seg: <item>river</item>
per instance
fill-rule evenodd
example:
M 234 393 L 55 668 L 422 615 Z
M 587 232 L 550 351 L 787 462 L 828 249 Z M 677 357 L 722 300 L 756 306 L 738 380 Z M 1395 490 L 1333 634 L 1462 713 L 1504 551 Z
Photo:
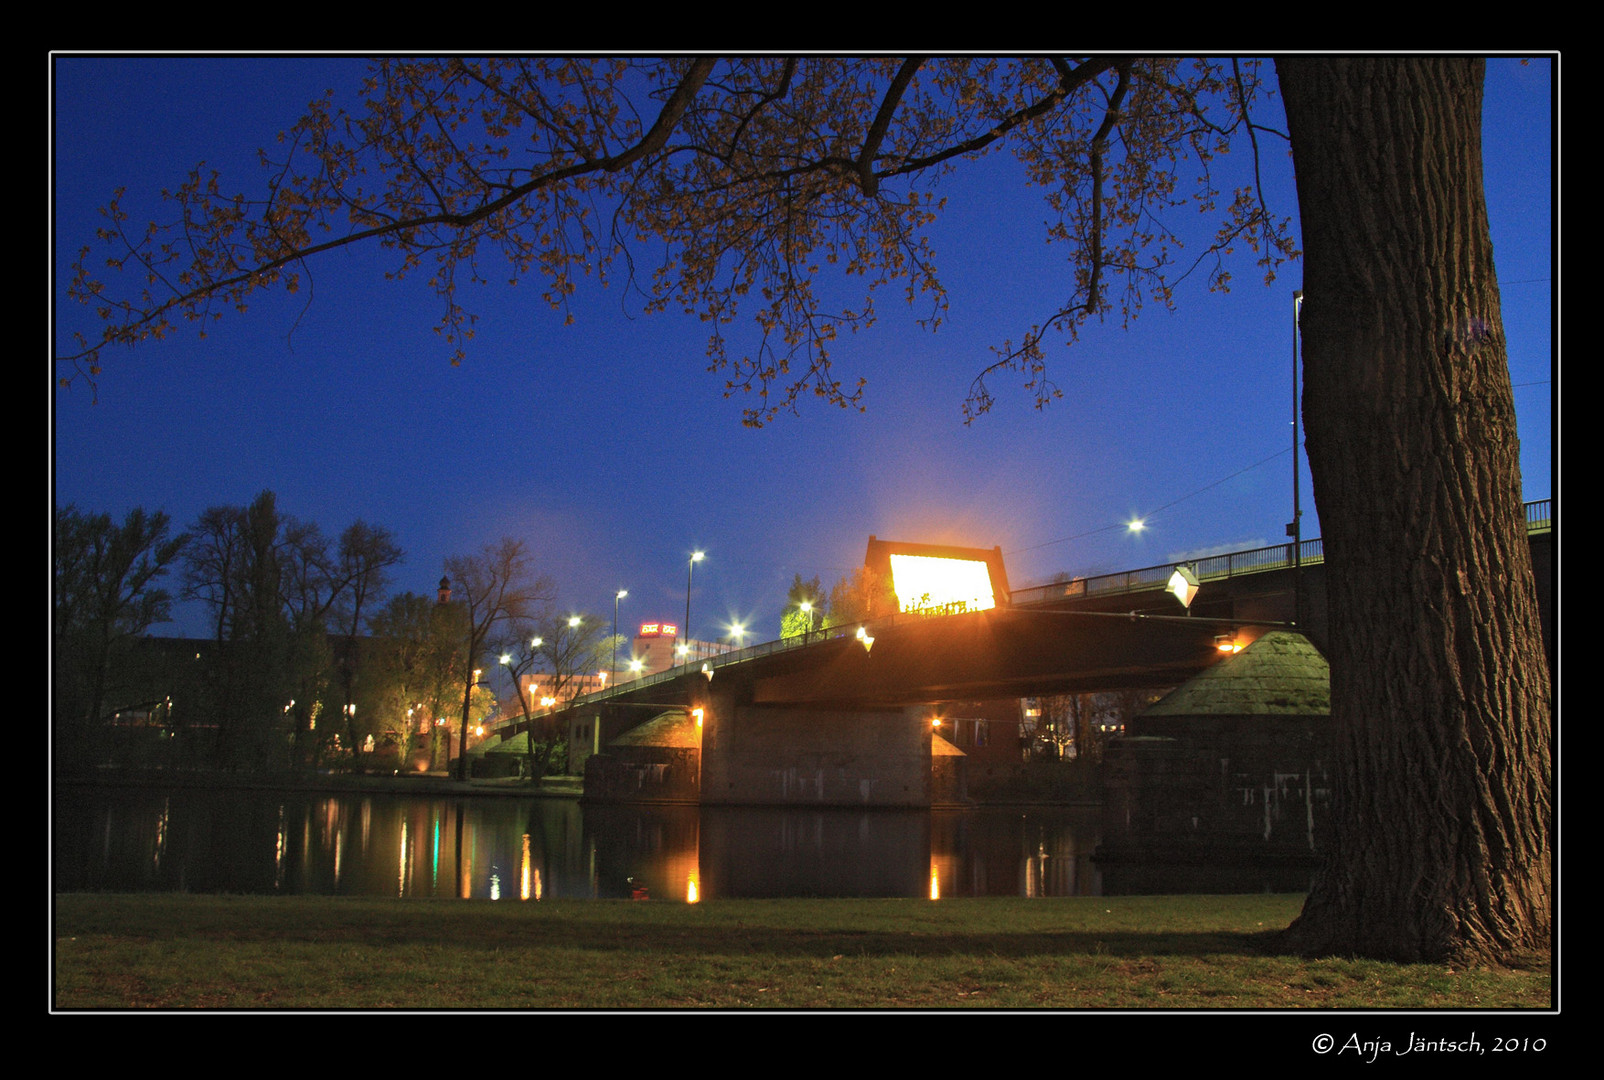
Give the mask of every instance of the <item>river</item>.
M 52 867 L 54 891 L 170 892 L 462 898 L 504 900 L 646 898 L 696 901 L 732 897 L 1045 897 L 1102 895 L 1105 875 L 1091 857 L 1098 840 L 1099 811 L 1094 807 L 1001 807 L 946 811 L 583 805 L 570 799 L 295 792 L 231 789 L 156 789 L 60 785 L 53 794 Z M 1210 886 L 1206 891 L 1301 890 L 1307 881 L 1271 882 L 1248 873 Z M 1192 882 L 1159 877 L 1130 892 L 1200 891 Z

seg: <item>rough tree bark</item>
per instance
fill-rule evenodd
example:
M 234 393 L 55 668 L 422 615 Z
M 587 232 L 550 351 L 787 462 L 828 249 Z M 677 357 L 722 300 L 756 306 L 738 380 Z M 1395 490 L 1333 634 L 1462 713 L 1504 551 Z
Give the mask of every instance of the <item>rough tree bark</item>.
M 1339 740 L 1332 834 L 1323 868 L 1288 941 L 1299 950 L 1412 960 L 1491 959 L 1549 945 L 1552 921 L 1552 785 L 1550 681 L 1523 518 L 1516 424 L 1482 183 L 1481 104 L 1484 64 L 1475 58 L 1302 58 L 1277 61 L 1296 167 L 1305 261 L 1303 319 L 1307 447 L 1327 558 L 1333 717 Z

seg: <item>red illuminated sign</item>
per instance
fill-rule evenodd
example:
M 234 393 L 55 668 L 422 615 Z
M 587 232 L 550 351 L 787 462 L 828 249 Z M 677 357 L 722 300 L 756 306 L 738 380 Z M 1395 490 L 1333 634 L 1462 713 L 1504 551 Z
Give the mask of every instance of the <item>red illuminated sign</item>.
M 643 623 L 639 629 L 638 637 L 677 636 L 677 625 L 665 623 Z

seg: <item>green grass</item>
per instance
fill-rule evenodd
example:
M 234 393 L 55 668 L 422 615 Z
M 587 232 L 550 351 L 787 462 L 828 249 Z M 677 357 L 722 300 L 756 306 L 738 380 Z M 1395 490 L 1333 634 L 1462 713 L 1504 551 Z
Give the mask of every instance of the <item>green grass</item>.
M 1275 952 L 1275 932 L 1296 916 L 1303 898 L 1291 895 L 947 900 L 729 900 L 697 905 L 595 901 L 522 903 L 311 897 L 68 894 L 55 898 L 55 1009 L 367 1009 L 518 1008 L 1025 1009 L 1550 1008 L 1553 982 L 1547 956 L 1517 968 L 1467 970 L 1344 959 L 1307 960 Z

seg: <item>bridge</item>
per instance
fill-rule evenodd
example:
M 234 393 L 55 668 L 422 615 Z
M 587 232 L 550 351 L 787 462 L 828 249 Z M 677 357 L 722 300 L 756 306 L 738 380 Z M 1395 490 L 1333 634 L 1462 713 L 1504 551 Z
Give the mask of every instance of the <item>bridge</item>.
M 1319 539 L 1219 555 L 1187 563 L 1200 588 L 1189 610 L 1165 591 L 1176 564 L 1168 563 L 1117 574 L 1055 582 L 1014 591 L 1007 605 L 986 610 L 935 615 L 903 613 L 749 647 L 685 665 L 578 698 L 555 714 L 600 751 L 617 735 L 665 712 L 697 720 L 675 753 L 636 750 L 637 764 L 650 765 L 658 783 L 672 771 L 671 797 L 711 803 L 748 803 L 929 806 L 932 798 L 931 706 L 950 702 L 1178 685 L 1273 627 L 1290 625 L 1301 608 L 1300 630 L 1321 646 L 1324 636 L 1324 559 Z M 1552 502 L 1528 505 L 1528 533 L 1532 541 L 1546 636 L 1552 641 Z M 520 720 L 496 731 L 505 740 L 529 726 Z

